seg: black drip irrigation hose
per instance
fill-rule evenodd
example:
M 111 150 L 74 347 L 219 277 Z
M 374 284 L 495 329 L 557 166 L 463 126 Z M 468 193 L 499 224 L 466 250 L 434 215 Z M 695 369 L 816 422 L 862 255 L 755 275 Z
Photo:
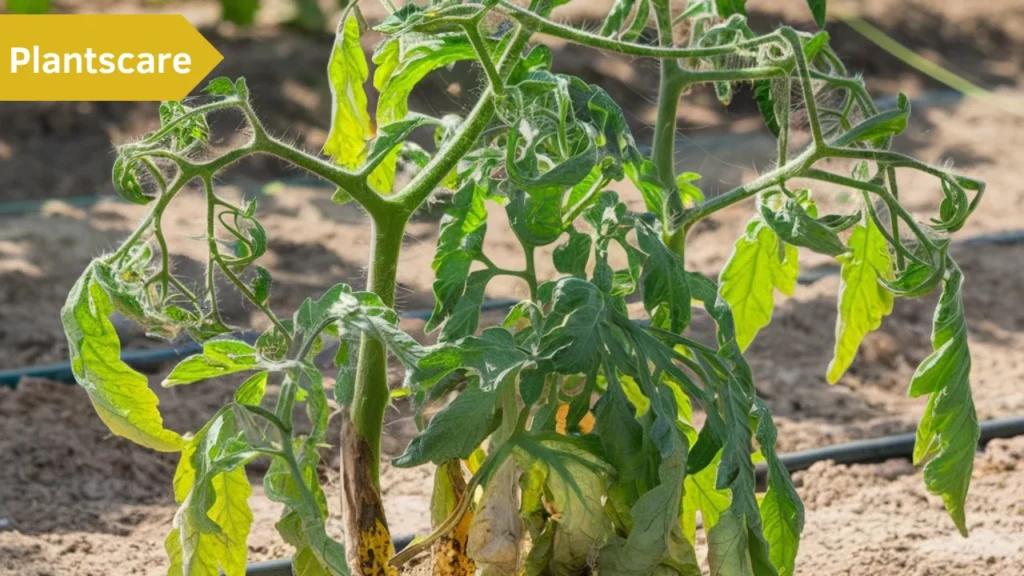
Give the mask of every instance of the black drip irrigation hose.
M 794 472 L 807 469 L 817 462 L 832 461 L 838 464 L 863 464 L 880 462 L 891 459 L 902 458 L 908 459 L 912 457 L 916 436 L 912 433 L 841 444 L 803 451 L 781 454 L 780 459 L 789 472 Z M 1024 416 L 982 422 L 978 448 L 982 448 L 993 439 L 1016 437 L 1024 434 Z M 289 558 L 249 564 L 246 571 L 247 576 L 292 576 L 292 562 Z M 401 551 L 412 542 L 414 536 L 401 536 L 394 539 L 395 552 Z M 765 483 L 767 469 L 762 462 L 757 468 L 758 483 Z
M 790 472 L 804 470 L 819 462 L 826 461 L 833 461 L 838 464 L 851 464 L 874 463 L 896 458 L 912 458 L 916 437 L 914 433 L 897 435 L 834 445 L 802 451 L 780 454 L 780 460 Z M 1008 438 L 1024 435 L 1024 415 L 1002 419 L 983 421 L 980 425 L 979 447 L 982 448 L 993 439 Z M 762 474 L 766 469 L 760 464 L 757 473 Z

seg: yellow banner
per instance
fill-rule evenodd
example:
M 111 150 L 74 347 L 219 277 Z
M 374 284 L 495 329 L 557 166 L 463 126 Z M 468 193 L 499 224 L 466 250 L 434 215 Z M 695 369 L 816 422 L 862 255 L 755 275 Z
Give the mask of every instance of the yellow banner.
M 181 100 L 208 75 L 223 57 L 182 15 L 0 15 L 0 101 L 146 101 Z

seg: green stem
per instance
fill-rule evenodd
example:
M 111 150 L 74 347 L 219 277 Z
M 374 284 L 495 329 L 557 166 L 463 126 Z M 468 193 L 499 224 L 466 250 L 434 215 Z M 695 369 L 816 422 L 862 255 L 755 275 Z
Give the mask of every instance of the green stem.
M 526 265 L 522 278 L 528 283 L 530 294 L 530 299 L 534 301 L 538 301 L 538 282 L 535 269 L 535 248 L 532 246 L 525 248 L 525 255 Z
M 817 105 L 810 74 L 809 68 L 800 38 L 792 28 L 782 28 L 779 33 L 791 45 L 804 99 L 804 104 L 807 110 L 808 120 L 811 130 L 815 147 L 824 147 L 825 143 L 817 110 Z
M 482 65 L 489 80 L 491 89 L 494 93 L 499 95 L 504 92 L 504 82 L 493 61 L 487 46 L 482 38 L 478 28 L 478 22 L 474 20 L 466 23 L 463 27 L 470 42 L 477 55 L 478 60 Z
M 895 211 L 889 210 L 891 230 L 897 255 L 897 266 L 900 271 L 904 270 L 906 266 L 903 251 L 902 240 L 900 236 L 899 218 Z M 889 167 L 886 168 L 886 176 L 893 198 L 899 201 L 899 194 L 895 168 Z
M 685 215 L 684 227 L 689 227 L 698 221 L 718 211 L 742 201 L 774 185 L 804 174 L 822 155 L 812 149 L 808 149 L 785 165 L 763 175 L 750 183 L 740 186 L 713 198 L 687 211 Z
M 351 422 L 354 428 L 365 440 L 371 452 L 370 464 L 372 468 L 370 476 L 375 481 L 375 487 L 379 492 L 379 474 L 380 442 L 385 411 L 390 398 L 387 365 L 387 349 L 379 340 L 364 335 L 361 342 L 353 401 L 350 411 Z M 397 282 L 397 267 L 408 215 L 397 213 L 389 217 L 375 219 L 373 223 L 374 233 L 370 253 L 370 265 L 367 289 L 379 296 L 385 306 L 394 307 Z
M 456 137 L 437 153 L 434 157 L 402 191 L 389 199 L 374 195 L 381 204 L 379 208 L 364 205 L 373 218 L 374 234 L 370 257 L 370 267 L 367 289 L 377 294 L 386 306 L 394 307 L 398 263 L 407 220 L 475 144 L 495 114 L 495 94 L 489 88 L 467 118 Z M 365 440 L 370 451 L 370 476 L 379 492 L 380 441 L 385 411 L 390 398 L 388 383 L 386 347 L 378 340 L 364 336 L 361 342 L 353 401 L 350 411 L 351 423 L 356 432 Z M 498 65 L 498 74 L 503 78 L 510 72 L 530 38 L 531 32 L 521 28 L 507 47 Z M 309 163 L 310 159 L 299 157 L 294 160 Z
M 538 32 L 548 34 L 581 45 L 603 50 L 625 54 L 663 59 L 680 59 L 705 57 L 732 54 L 753 49 L 766 44 L 779 41 L 779 37 L 774 33 L 747 41 L 728 46 L 704 48 L 678 48 L 670 45 L 654 46 L 616 40 L 560 24 L 514 4 L 508 0 L 499 0 L 498 6 L 502 12 L 525 26 L 529 26 Z
M 662 60 L 660 68 L 660 81 L 658 105 L 653 143 L 652 160 L 657 170 L 663 189 L 667 194 L 664 207 L 665 217 L 663 234 L 667 235 L 667 243 L 670 249 L 682 258 L 685 252 L 686 229 L 678 226 L 684 212 L 684 207 L 675 182 L 675 142 L 676 138 L 678 106 L 682 93 L 688 82 L 676 60 Z M 665 0 L 658 0 L 653 3 L 661 45 L 671 47 L 674 41 L 670 4 Z
M 288 330 L 278 318 L 266 302 L 261 302 L 243 281 L 232 271 L 230 266 L 225 263 L 219 251 L 215 236 L 215 215 L 217 200 L 213 187 L 212 180 L 208 175 L 203 175 L 203 181 L 207 198 L 207 212 L 208 246 L 210 257 L 210 261 L 207 274 L 208 288 L 210 292 L 214 316 L 217 320 L 221 321 L 217 307 L 213 274 L 213 263 L 217 265 L 225 276 L 246 299 L 260 310 L 275 327 L 283 334 L 289 334 Z

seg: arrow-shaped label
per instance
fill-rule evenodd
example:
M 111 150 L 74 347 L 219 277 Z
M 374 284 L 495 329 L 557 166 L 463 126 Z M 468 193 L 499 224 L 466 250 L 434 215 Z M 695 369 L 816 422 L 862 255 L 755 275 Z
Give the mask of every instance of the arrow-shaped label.
M 0 101 L 146 101 L 181 100 L 208 75 L 223 57 L 182 15 L 141 15 L 0 15 Z

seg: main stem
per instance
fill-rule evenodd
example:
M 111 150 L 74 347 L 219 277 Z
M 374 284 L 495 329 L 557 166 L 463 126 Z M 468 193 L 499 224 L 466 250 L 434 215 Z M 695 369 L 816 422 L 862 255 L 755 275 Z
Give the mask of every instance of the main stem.
M 354 574 L 365 576 L 397 576 L 397 570 L 387 563 L 395 553 L 381 502 L 379 473 L 380 443 L 385 411 L 389 401 L 387 349 L 377 340 L 364 336 L 361 342 L 353 401 L 342 427 L 342 491 L 347 561 Z M 497 87 L 492 86 L 484 94 L 464 123 L 458 135 L 438 153 L 401 192 L 389 198 L 373 197 L 373 203 L 363 205 L 371 213 L 374 228 L 373 243 L 371 247 L 368 290 L 377 294 L 386 306 L 394 307 L 398 264 L 405 228 L 411 215 L 471 148 L 489 124 L 495 112 L 494 91 Z M 496 67 L 499 80 L 509 73 L 529 40 L 531 31 L 519 28 Z
M 387 349 L 379 340 L 363 335 L 361 342 L 353 401 L 342 427 L 342 492 L 347 561 L 354 574 L 365 576 L 390 576 L 398 573 L 386 563 L 395 554 L 384 513 L 380 492 L 380 443 L 384 417 L 390 394 L 388 384 Z M 370 252 L 370 264 L 367 289 L 378 295 L 386 306 L 393 308 L 396 294 L 398 259 L 410 212 L 396 209 L 391 214 L 377 214 L 373 219 L 373 239 Z
M 379 488 L 379 463 L 380 443 L 384 414 L 389 398 L 387 371 L 387 350 L 379 340 L 364 336 L 361 342 L 353 403 L 350 412 L 350 417 L 355 428 L 368 443 L 374 456 L 371 469 L 375 487 Z M 373 241 L 370 252 L 370 265 L 367 289 L 380 297 L 385 306 L 394 308 L 397 279 L 398 261 L 408 217 L 400 214 L 391 214 L 373 222 Z

